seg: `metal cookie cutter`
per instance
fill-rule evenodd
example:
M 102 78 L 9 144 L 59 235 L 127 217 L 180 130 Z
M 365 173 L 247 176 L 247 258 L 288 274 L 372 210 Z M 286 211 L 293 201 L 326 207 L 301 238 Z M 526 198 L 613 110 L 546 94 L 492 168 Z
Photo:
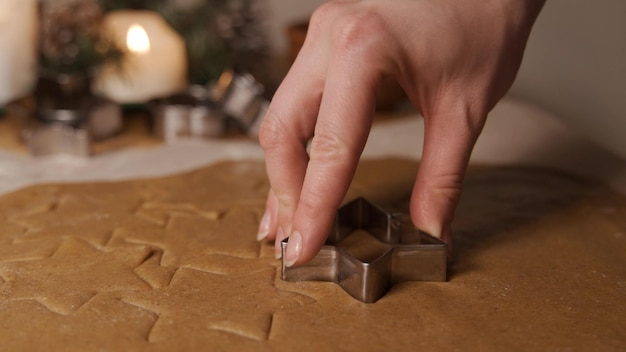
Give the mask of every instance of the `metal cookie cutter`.
M 373 303 L 383 296 L 393 284 L 405 281 L 446 281 L 447 267 L 446 246 L 444 242 L 417 229 L 403 221 L 402 216 L 390 214 L 363 198 L 358 198 L 339 208 L 333 230 L 318 255 L 312 261 L 300 266 L 288 267 L 284 264 L 288 239 L 282 241 L 282 279 L 286 281 L 329 281 L 337 283 L 348 293 L 355 298 L 366 303 Z M 363 236 L 356 230 L 362 230 L 374 237 L 366 247 L 358 249 L 362 241 L 351 240 L 351 236 Z M 358 240 L 362 238 L 353 237 Z
M 163 139 L 167 142 L 173 142 L 183 137 L 222 137 L 226 132 L 226 120 L 224 115 L 215 107 L 215 103 L 211 100 L 208 89 L 203 86 L 192 85 L 187 92 L 165 99 L 158 100 L 151 103 L 154 120 L 154 133 Z
M 60 75 L 54 79 L 41 77 L 35 94 L 36 102 L 35 113 L 27 117 L 27 123 L 23 131 L 23 137 L 32 155 L 37 156 L 62 153 L 78 156 L 89 156 L 91 147 L 91 141 L 109 138 L 121 130 L 122 124 L 121 109 L 118 105 L 106 99 L 90 94 L 89 79 L 85 76 Z
M 254 137 L 258 136 L 258 129 L 270 102 L 263 98 L 264 88 L 250 73 L 239 73 L 232 70 L 226 70 L 221 75 L 212 88 L 213 97 L 220 107 L 223 112 L 230 118 L 237 122 L 238 126 L 250 136 Z
M 258 130 L 270 102 L 262 97 L 264 90 L 263 86 L 250 73 L 239 73 L 232 70 L 225 70 L 211 87 L 197 85 L 191 86 L 187 92 L 165 99 L 158 100 L 151 103 L 154 120 L 154 133 L 170 143 L 182 137 L 220 137 L 228 134 L 231 127 L 238 132 L 244 132 L 252 138 L 258 137 Z

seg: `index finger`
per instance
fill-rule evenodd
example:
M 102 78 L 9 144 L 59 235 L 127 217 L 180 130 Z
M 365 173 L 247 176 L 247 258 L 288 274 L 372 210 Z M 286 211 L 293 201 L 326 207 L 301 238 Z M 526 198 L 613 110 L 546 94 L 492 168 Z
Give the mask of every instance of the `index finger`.
M 275 238 L 278 243 L 289 234 L 291 226 L 291 218 L 295 210 L 300 194 L 308 161 L 308 155 L 306 151 L 306 144 L 312 136 L 319 109 L 325 77 L 325 68 L 319 51 L 309 49 L 310 45 L 305 44 L 300 54 L 274 96 L 260 130 L 259 139 L 264 151 L 267 172 L 273 194 L 276 199 L 277 206 L 268 209 L 268 229 L 275 229 L 276 233 L 268 234 L 267 238 Z
M 332 225 L 335 213 L 343 199 L 353 176 L 370 129 L 374 111 L 376 85 L 379 80 L 379 72 L 358 64 L 347 55 L 342 55 L 329 69 L 315 132 L 311 145 L 310 156 L 297 208 L 293 217 L 293 224 L 287 248 L 285 261 L 288 266 L 308 261 L 319 251 Z

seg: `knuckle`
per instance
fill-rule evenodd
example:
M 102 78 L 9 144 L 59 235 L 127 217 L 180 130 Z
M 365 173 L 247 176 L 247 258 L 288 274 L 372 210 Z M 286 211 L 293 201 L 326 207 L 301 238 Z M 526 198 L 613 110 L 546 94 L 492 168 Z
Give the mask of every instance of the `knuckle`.
M 458 83 L 448 86 L 441 94 L 435 107 L 432 111 L 431 115 L 440 119 L 454 122 L 456 126 L 460 127 L 459 132 L 466 134 L 462 136 L 470 140 L 475 140 L 481 132 L 484 126 L 489 109 L 488 110 L 487 101 L 484 97 L 489 95 L 486 90 L 479 84 Z
M 313 37 L 319 37 L 323 33 L 330 34 L 333 39 L 335 49 L 342 51 L 360 50 L 367 50 L 373 48 L 376 40 L 380 40 L 385 38 L 385 34 L 389 32 L 389 28 L 383 15 L 373 6 L 359 3 L 359 4 L 348 3 L 336 1 L 328 1 L 317 8 L 311 17 L 308 33 Z
M 418 226 L 426 224 L 433 221 L 440 221 L 444 224 L 452 221 L 456 207 L 459 201 L 462 189 L 463 175 L 454 173 L 455 174 L 440 175 L 432 177 L 423 183 L 417 191 L 412 201 L 411 212 L 412 217 Z
M 320 190 L 314 190 L 306 194 L 306 197 L 301 197 L 298 205 L 299 209 L 298 210 L 303 214 L 310 214 L 314 215 L 319 216 L 320 212 L 321 204 L 324 204 L 323 192 Z
M 336 19 L 335 24 L 335 44 L 338 49 L 350 51 L 353 50 L 366 50 L 373 47 L 377 39 L 384 35 L 387 30 L 384 18 L 378 12 L 368 8 L 364 7 L 343 14 Z
M 454 113 L 457 117 L 457 122 L 467 134 L 466 139 L 474 141 L 479 136 L 483 128 L 486 119 L 487 113 L 483 99 L 473 99 L 473 101 L 461 103 Z
M 355 148 L 351 147 L 349 143 L 337 131 L 335 132 L 319 134 L 314 136 L 311 143 L 310 159 L 314 161 L 318 160 L 319 161 L 332 164 L 344 162 L 358 154 Z
M 339 12 L 341 7 L 340 3 L 333 1 L 327 1 L 319 6 L 313 13 L 310 19 L 309 28 L 309 33 L 317 33 L 324 28 L 328 26 L 328 23 L 332 22 Z
M 446 174 L 440 175 L 431 179 L 429 183 L 429 188 L 433 190 L 433 192 L 451 201 L 456 201 L 459 197 L 462 189 L 463 181 L 463 175 L 456 173 Z
M 281 143 L 283 139 L 283 134 L 286 129 L 284 122 L 276 115 L 269 110 L 259 130 L 259 142 L 262 148 L 266 151 L 270 151 L 275 150 L 281 147 Z

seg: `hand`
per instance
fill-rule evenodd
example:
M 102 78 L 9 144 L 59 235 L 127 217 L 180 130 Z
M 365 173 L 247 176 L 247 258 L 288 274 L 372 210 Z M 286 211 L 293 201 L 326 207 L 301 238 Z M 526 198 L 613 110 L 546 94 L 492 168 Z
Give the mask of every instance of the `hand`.
M 543 0 L 344 0 L 325 3 L 312 16 L 307 37 L 299 55 L 275 95 L 260 131 L 260 142 L 265 151 L 267 171 L 271 186 L 258 238 L 275 239 L 277 256 L 280 257 L 280 241 L 290 236 L 285 261 L 289 266 L 306 262 L 315 256 L 325 241 L 339 207 L 352 179 L 372 123 L 376 90 L 383 77 L 393 77 L 399 82 L 414 105 L 422 112 L 425 122 L 424 149 L 411 200 L 411 219 L 417 227 L 448 242 L 451 238 L 451 223 L 461 190 L 462 182 L 471 152 L 485 122 L 487 114 L 510 87 L 518 70 L 531 27 L 543 4 Z

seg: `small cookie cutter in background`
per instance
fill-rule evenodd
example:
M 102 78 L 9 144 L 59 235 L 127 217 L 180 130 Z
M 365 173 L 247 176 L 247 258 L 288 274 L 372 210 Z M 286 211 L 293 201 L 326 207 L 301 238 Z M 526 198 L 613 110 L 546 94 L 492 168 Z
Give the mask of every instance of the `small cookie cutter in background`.
M 264 87 L 250 73 L 239 73 L 232 70 L 226 70 L 221 75 L 212 88 L 212 95 L 220 108 L 226 115 L 236 121 L 240 128 L 244 130 L 250 137 L 258 137 L 258 130 L 269 105 L 269 101 L 263 97 Z
M 153 114 L 154 132 L 157 136 L 168 142 L 173 142 L 183 137 L 197 137 L 201 138 L 218 137 L 223 136 L 226 132 L 227 127 L 226 118 L 211 99 L 209 91 L 204 86 L 196 85 L 192 85 L 188 91 L 168 98 L 151 102 L 150 106 Z
M 239 73 L 232 70 L 225 70 L 214 84 L 210 87 L 192 85 L 188 91 L 170 98 L 157 100 L 151 103 L 151 108 L 154 120 L 154 134 L 168 142 L 172 142 L 184 137 L 214 138 L 226 135 L 232 127 L 244 132 L 249 136 L 254 138 L 258 137 L 259 127 L 270 102 L 263 98 L 264 88 L 250 73 Z
M 317 256 L 309 262 L 300 266 L 286 267 L 285 258 L 288 239 L 282 241 L 282 279 L 286 281 L 328 281 L 338 283 L 348 294 L 365 303 L 373 303 L 383 296 L 393 284 L 405 281 L 446 281 L 447 271 L 446 243 L 415 228 L 400 215 L 390 214 L 363 198 L 358 198 L 343 206 L 338 210 L 333 230 Z M 381 250 L 372 258 L 361 260 L 341 246 L 341 242 L 358 229 L 364 230 L 381 242 Z
M 35 96 L 36 102 L 34 113 L 29 111 L 24 114 L 26 122 L 22 132 L 23 137 L 31 154 L 35 156 L 41 156 L 53 154 L 66 154 L 84 157 L 90 154 L 91 140 L 100 140 L 108 138 L 119 132 L 122 126 L 122 118 L 120 106 L 108 100 L 89 93 L 89 81 L 87 77 L 81 76 L 60 75 L 54 80 L 45 77 L 40 79 Z

